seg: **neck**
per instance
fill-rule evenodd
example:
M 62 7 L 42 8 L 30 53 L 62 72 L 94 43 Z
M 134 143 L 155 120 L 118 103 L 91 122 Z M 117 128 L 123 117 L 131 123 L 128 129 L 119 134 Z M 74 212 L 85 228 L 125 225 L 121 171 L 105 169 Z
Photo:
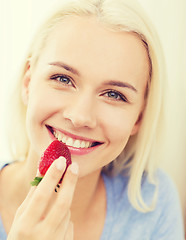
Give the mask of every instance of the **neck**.
M 72 220 L 75 222 L 81 220 L 79 219 L 85 220 L 94 207 L 94 205 L 98 203 L 98 199 L 104 188 L 104 185 L 101 177 L 100 176 L 100 171 L 97 171 L 85 177 L 79 178 L 75 191 L 74 196 L 71 207 L 72 216 Z

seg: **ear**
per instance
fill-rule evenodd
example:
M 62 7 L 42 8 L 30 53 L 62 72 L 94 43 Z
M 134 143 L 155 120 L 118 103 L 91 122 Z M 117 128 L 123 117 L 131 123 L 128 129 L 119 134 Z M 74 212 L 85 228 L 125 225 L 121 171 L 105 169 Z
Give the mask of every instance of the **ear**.
M 30 64 L 31 63 L 27 62 L 25 67 L 25 71 L 23 76 L 22 87 L 22 100 L 25 106 L 26 105 L 28 104 L 29 94 L 29 86 L 31 77 Z
M 142 121 L 143 115 L 143 110 L 139 115 L 137 120 L 134 126 L 133 127 L 132 131 L 131 132 L 131 136 L 136 134 L 138 131 L 140 127 Z

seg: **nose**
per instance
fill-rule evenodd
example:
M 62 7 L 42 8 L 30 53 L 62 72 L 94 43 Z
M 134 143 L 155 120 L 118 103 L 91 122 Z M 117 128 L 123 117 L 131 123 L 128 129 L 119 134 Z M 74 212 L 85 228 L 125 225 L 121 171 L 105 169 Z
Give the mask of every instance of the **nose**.
M 71 121 L 74 127 L 78 128 L 85 127 L 91 128 L 95 128 L 97 123 L 96 119 L 95 106 L 94 102 L 91 96 L 89 95 L 85 95 L 87 96 L 77 96 L 72 99 L 71 99 L 70 103 L 68 103 L 63 111 L 63 117 L 67 120 Z

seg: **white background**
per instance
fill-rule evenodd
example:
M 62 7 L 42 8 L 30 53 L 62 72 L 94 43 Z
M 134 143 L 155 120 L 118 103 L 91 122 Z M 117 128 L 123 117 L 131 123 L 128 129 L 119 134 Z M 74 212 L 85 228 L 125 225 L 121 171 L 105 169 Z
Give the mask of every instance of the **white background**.
M 177 184 L 183 204 L 186 203 L 186 196 L 184 182 L 186 182 L 185 172 L 186 170 L 186 129 L 185 125 L 186 121 L 186 39 L 186 0 L 139 0 L 144 7 L 154 23 L 160 35 L 165 53 L 167 63 L 169 84 L 166 89 L 169 93 L 169 102 L 167 109 L 169 119 L 167 127 L 168 129 L 168 134 L 163 148 L 162 167 L 170 173 Z M 7 146 L 7 142 L 5 129 L 6 121 L 5 115 L 7 107 L 7 103 L 8 96 L 16 79 L 18 69 L 25 52 L 33 34 L 38 24 L 42 19 L 46 12 L 54 1 L 48 0 L 0 0 L 0 137 L 0 161 L 5 161 L 10 158 L 9 152 Z

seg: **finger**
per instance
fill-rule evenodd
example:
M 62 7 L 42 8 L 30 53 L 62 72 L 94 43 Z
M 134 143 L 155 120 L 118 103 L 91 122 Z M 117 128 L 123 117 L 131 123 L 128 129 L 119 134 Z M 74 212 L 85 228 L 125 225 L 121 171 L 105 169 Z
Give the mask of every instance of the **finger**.
M 52 239 L 53 236 L 53 239 L 64 239 L 65 236 L 69 226 L 71 215 L 71 214 L 70 210 L 66 212 L 66 214 L 63 219 L 60 223 L 59 225 L 53 225 L 53 223 L 51 224 L 48 222 L 44 220 L 45 221 L 41 222 L 40 227 L 43 229 L 44 233 L 44 238 L 41 239 Z M 51 236 L 51 238 L 48 237 Z
M 55 226 L 59 224 L 63 219 L 66 214 L 67 211 L 69 211 L 73 197 L 74 192 L 78 177 L 78 168 L 79 170 L 77 163 L 72 163 L 68 168 L 65 175 L 64 176 L 59 192 L 57 193 L 57 197 L 55 202 L 48 213 L 47 217 L 46 215 L 46 221 L 49 223 L 47 224 L 51 224 Z
M 28 205 L 31 200 L 33 193 L 34 195 L 35 189 L 37 187 L 32 187 L 28 193 L 26 197 L 22 203 L 17 210 L 15 217 L 17 217 L 21 215 L 24 211 L 25 209 Z
M 30 200 L 29 206 L 27 209 L 27 213 L 31 216 L 35 215 L 35 219 L 41 219 L 43 213 L 47 207 L 52 197 L 55 193 L 54 190 L 66 168 L 66 159 L 62 157 L 60 157 L 60 158 L 54 161 L 48 170 L 43 179 L 40 183 L 36 188 L 31 201 Z
M 64 240 L 73 240 L 74 238 L 74 226 L 72 222 L 70 220 L 67 231 L 66 232 Z

